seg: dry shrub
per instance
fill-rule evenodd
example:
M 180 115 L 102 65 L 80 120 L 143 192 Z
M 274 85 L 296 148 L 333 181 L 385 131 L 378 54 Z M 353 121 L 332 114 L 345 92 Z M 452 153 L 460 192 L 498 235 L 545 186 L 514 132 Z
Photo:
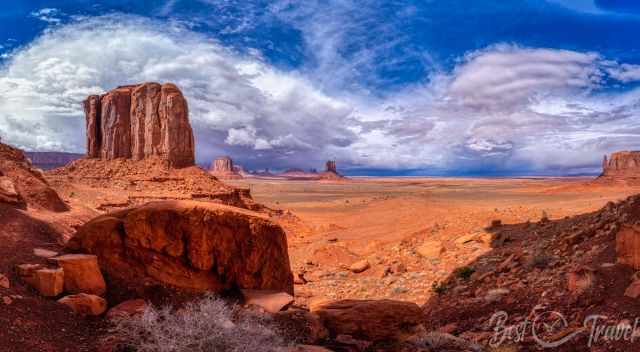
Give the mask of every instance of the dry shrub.
M 112 332 L 120 343 L 120 350 L 125 351 L 152 352 L 224 352 L 270 352 L 286 345 L 281 337 L 275 332 L 267 318 L 250 312 L 244 311 L 235 306 L 230 306 L 224 301 L 218 298 L 209 296 L 198 301 L 191 303 L 176 311 L 168 307 L 158 309 L 151 306 L 141 315 L 137 317 L 125 318 L 114 321 Z

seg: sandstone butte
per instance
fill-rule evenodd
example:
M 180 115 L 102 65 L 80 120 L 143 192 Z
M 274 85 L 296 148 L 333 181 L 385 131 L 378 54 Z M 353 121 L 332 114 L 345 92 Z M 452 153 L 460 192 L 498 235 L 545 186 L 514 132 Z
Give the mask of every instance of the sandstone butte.
M 640 151 L 621 151 L 612 153 L 610 157 L 605 156 L 603 162 L 603 171 L 601 176 L 606 177 L 632 178 L 636 177 L 640 177 Z
M 87 157 L 108 160 L 121 158 L 139 160 L 152 156 L 157 156 L 169 162 L 172 167 L 184 167 L 194 165 L 194 136 L 189 122 L 187 102 L 181 92 L 174 84 L 143 83 L 136 85 L 121 86 L 102 95 L 90 95 L 84 102 L 87 136 Z
M 189 292 L 220 292 L 231 289 L 254 289 L 283 291 L 293 295 L 293 277 L 290 266 L 286 235 L 280 226 L 270 221 L 266 215 L 238 208 L 218 204 L 192 201 L 163 201 L 148 203 L 144 205 L 99 216 L 82 226 L 68 243 L 66 248 L 78 252 L 86 252 L 97 255 L 102 270 L 107 273 L 109 289 L 113 287 L 123 292 L 142 294 L 145 288 L 158 285 Z
M 235 179 L 242 178 L 241 174 L 239 173 L 234 164 L 232 159 L 228 156 L 223 156 L 214 160 L 211 165 L 209 172 L 213 175 L 219 178 L 226 179 Z

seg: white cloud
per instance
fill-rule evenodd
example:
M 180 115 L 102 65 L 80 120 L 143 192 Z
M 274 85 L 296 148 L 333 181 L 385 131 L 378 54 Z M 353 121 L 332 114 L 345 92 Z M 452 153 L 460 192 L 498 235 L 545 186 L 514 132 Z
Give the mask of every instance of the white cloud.
M 606 93 L 601 87 L 608 79 L 623 83 L 635 80 L 637 67 L 605 60 L 597 54 L 551 49 L 522 48 L 510 45 L 497 45 L 463 56 L 453 70 L 432 72 L 427 82 L 404 87 L 391 93 L 373 95 L 365 89 L 365 85 L 333 84 L 329 81 L 352 82 L 374 67 L 376 53 L 364 50 L 360 67 L 350 64 L 338 50 L 347 36 L 337 25 L 322 32 L 316 17 L 304 38 L 318 49 L 317 66 L 289 72 L 274 68 L 265 62 L 259 52 L 241 55 L 212 39 L 173 22 L 159 23 L 131 16 L 112 15 L 104 17 L 80 19 L 73 23 L 55 27 L 27 46 L 14 51 L 0 70 L 0 134 L 4 140 L 26 149 L 84 151 L 84 121 L 80 103 L 87 95 L 103 92 L 116 86 L 146 81 L 172 81 L 182 88 L 189 102 L 191 119 L 196 132 L 198 160 L 205 162 L 220 154 L 229 154 L 253 167 L 317 167 L 327 158 L 337 158 L 342 165 L 361 167 L 460 171 L 480 169 L 522 170 L 565 170 L 597 167 L 603 154 L 617 149 L 640 147 L 638 112 L 640 92 Z
M 0 72 L 0 133 L 10 142 L 27 149 L 50 149 L 80 151 L 84 149 L 84 125 L 80 102 L 89 94 L 99 93 L 120 85 L 146 81 L 172 81 L 182 88 L 189 102 L 192 122 L 198 131 L 199 155 L 203 161 L 231 145 L 249 147 L 256 150 L 270 151 L 276 157 L 292 149 L 321 151 L 340 136 L 348 140 L 356 137 L 342 123 L 351 111 L 349 106 L 316 90 L 304 77 L 275 69 L 253 57 L 243 57 L 212 40 L 175 24 L 170 26 L 135 17 L 115 15 L 98 18 L 90 18 L 49 31 L 28 46 L 17 51 Z M 310 158 L 308 154 L 299 158 L 318 162 L 325 158 L 320 151 Z
M 62 22 L 62 18 L 61 18 L 64 14 L 59 10 L 55 8 L 44 8 L 37 11 L 31 12 L 31 16 L 39 19 L 45 22 L 52 24 L 58 24 Z

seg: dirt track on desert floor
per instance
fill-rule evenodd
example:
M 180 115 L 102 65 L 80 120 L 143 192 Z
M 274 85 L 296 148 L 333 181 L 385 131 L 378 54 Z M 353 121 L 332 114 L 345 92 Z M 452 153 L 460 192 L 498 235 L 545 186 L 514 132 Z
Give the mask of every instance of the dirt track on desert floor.
M 640 191 L 640 187 L 620 185 L 606 186 L 590 184 L 590 178 L 554 178 L 531 177 L 527 178 L 355 178 L 347 182 L 331 182 L 248 179 L 227 182 L 234 185 L 249 188 L 255 200 L 270 207 L 287 211 L 294 215 L 279 220 L 288 232 L 293 272 L 302 275 L 307 283 L 295 286 L 298 303 L 306 304 L 314 300 L 341 298 L 392 298 L 423 303 L 430 297 L 432 284 L 447 277 L 452 271 L 469 263 L 478 257 L 490 251 L 490 234 L 484 230 L 492 220 L 498 219 L 507 224 L 539 221 L 544 214 L 552 220 L 597 210 L 608 202 L 623 199 Z M 348 269 L 352 264 L 366 259 L 372 267 L 361 273 L 353 273 Z M 437 256 L 425 252 L 424 248 L 437 247 Z

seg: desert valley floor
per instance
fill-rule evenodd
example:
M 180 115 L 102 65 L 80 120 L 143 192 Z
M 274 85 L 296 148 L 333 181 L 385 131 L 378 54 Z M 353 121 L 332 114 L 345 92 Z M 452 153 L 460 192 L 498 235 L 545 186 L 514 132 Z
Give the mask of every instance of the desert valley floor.
M 509 178 L 361 177 L 345 182 L 324 182 L 258 179 L 224 181 L 235 186 L 249 188 L 255 200 L 272 208 L 285 210 L 285 215 L 279 221 L 287 231 L 293 271 L 304 276 L 305 285 L 296 285 L 296 301 L 305 305 L 316 300 L 352 298 L 387 298 L 413 301 L 422 305 L 433 293 L 432 284 L 446 278 L 457 268 L 464 267 L 491 250 L 490 241 L 491 235 L 486 229 L 493 220 L 501 220 L 503 224 L 516 224 L 539 221 L 545 215 L 552 220 L 594 211 L 603 207 L 607 202 L 620 200 L 640 191 L 640 186 L 624 184 L 596 184 L 588 177 L 547 178 L 543 177 Z M 369 261 L 371 268 L 360 273 L 354 273 L 349 269 L 351 265 L 364 260 Z M 434 247 L 440 249 L 440 253 L 432 253 Z

